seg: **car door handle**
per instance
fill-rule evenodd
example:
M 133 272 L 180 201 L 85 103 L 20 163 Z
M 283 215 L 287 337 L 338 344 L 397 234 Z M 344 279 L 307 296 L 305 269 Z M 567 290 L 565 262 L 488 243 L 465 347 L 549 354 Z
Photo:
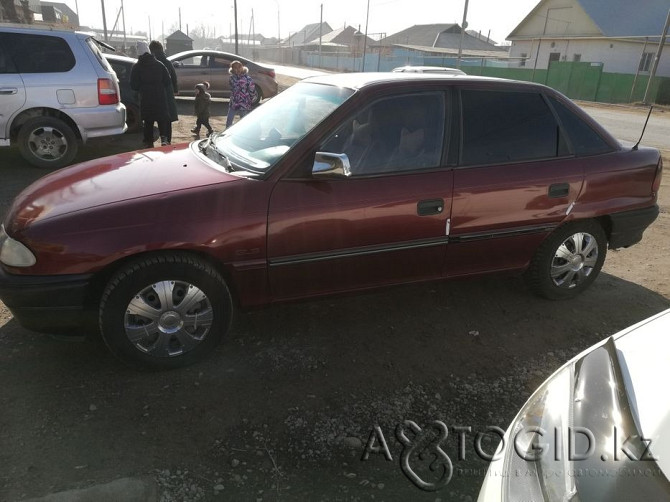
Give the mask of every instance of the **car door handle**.
M 441 214 L 444 210 L 444 199 L 430 199 L 428 200 L 422 200 L 417 203 L 417 215 L 422 216 Z
M 550 185 L 549 189 L 548 194 L 550 198 L 560 198 L 568 196 L 570 187 L 568 183 L 559 183 Z
M 14 95 L 18 93 L 18 89 L 16 88 L 0 88 L 0 95 Z

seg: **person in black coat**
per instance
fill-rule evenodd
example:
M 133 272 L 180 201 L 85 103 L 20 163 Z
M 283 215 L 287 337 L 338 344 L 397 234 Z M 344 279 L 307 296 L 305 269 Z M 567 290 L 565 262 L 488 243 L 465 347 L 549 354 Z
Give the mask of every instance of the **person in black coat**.
M 178 113 L 175 95 L 179 95 L 179 90 L 176 72 L 172 63 L 168 60 L 163 47 L 160 41 L 154 40 L 149 43 L 149 50 L 157 60 L 164 64 L 170 75 L 171 83 L 166 90 L 166 94 L 168 103 L 168 107 L 170 115 L 170 122 L 168 125 L 168 142 L 171 142 L 172 130 L 172 122 L 178 121 Z
M 150 53 L 146 43 L 138 43 L 138 60 L 131 69 L 130 82 L 131 88 L 139 92 L 140 96 L 140 110 L 144 122 L 143 137 L 143 146 L 148 147 L 153 147 L 153 124 L 157 123 L 161 139 L 161 145 L 169 144 L 170 113 L 169 111 L 166 90 L 171 84 L 170 76 L 167 68 Z

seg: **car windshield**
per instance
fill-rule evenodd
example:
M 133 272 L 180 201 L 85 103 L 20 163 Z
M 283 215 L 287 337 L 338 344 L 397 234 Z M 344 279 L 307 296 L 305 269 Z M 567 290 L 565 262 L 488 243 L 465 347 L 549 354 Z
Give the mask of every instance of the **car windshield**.
M 298 142 L 353 94 L 354 90 L 334 86 L 301 82 L 291 87 L 263 104 L 224 133 L 213 138 L 213 145 L 218 152 L 227 159 L 233 169 L 242 169 L 257 173 L 264 173 L 284 156 L 294 144 Z

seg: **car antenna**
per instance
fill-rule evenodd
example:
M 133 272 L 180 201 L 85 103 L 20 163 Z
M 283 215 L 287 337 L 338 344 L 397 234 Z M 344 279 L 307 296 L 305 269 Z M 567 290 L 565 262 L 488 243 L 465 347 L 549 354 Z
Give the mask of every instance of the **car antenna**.
M 642 131 L 641 135 L 637 143 L 633 146 L 632 150 L 638 150 L 638 147 L 641 141 L 645 131 L 651 114 L 653 109 L 653 105 L 651 105 L 644 125 Z

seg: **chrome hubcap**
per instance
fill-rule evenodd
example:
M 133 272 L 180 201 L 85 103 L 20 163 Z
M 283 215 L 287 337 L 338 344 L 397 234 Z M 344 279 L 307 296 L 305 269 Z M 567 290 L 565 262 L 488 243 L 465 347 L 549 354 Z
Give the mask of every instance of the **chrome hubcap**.
M 68 147 L 67 141 L 64 135 L 57 129 L 50 127 L 43 127 L 33 130 L 28 139 L 30 148 L 35 155 L 46 160 L 56 160 L 64 156 Z
M 185 354 L 199 345 L 209 333 L 214 317 L 211 303 L 205 293 L 195 286 L 182 281 L 161 281 L 146 287 L 136 294 L 127 306 L 124 321 L 125 333 L 129 340 L 138 350 L 155 357 L 171 357 Z
M 580 232 L 572 235 L 565 240 L 558 248 L 555 253 L 551 266 L 551 277 L 554 284 L 559 287 L 568 289 L 576 287 L 584 281 L 592 272 L 598 260 L 598 246 L 595 237 L 587 233 Z

